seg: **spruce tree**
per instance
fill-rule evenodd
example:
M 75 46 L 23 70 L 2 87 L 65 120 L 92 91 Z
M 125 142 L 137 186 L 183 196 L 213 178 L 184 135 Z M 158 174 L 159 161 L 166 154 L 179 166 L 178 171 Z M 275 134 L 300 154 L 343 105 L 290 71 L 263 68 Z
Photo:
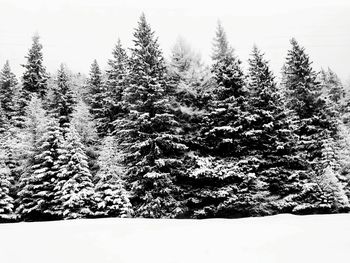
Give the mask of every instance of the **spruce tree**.
M 320 79 L 320 84 L 322 87 L 323 91 L 330 99 L 333 103 L 340 106 L 344 101 L 345 99 L 345 95 L 346 95 L 344 87 L 341 81 L 335 72 L 328 68 L 327 72 L 323 69 L 321 70 Z
M 8 61 L 7 60 L 3 68 L 0 73 L 0 103 L 8 120 L 12 118 L 15 113 L 16 108 L 15 101 L 15 88 L 18 83 L 16 77 L 12 72 Z
M 181 160 L 187 148 L 181 141 L 181 128 L 170 107 L 169 94 L 173 93 L 167 79 L 164 60 L 156 38 L 143 14 L 134 33 L 134 47 L 132 51 L 130 64 L 131 68 L 128 77 L 128 87 L 125 91 L 125 98 L 130 108 L 130 112 L 127 117 L 116 122 L 118 129 L 116 135 L 120 140 L 126 154 L 125 158 L 127 169 L 127 178 L 132 187 L 132 199 L 136 216 L 149 217 L 173 217 L 182 210 L 178 197 L 180 193 L 179 188 L 175 183 L 177 175 L 182 172 L 182 164 Z
M 128 57 L 126 52 L 122 46 L 121 41 L 118 39 L 117 45 L 114 48 L 112 53 L 113 57 L 108 62 L 109 68 L 106 72 L 106 94 L 104 97 L 104 101 L 105 115 L 103 120 L 102 120 L 105 127 L 103 129 L 105 133 L 113 133 L 114 129 L 114 125 L 113 123 L 116 119 L 124 117 L 127 111 L 127 107 L 123 98 L 124 91 L 127 85 L 126 81 L 129 67 L 128 62 Z
M 292 130 L 292 116 L 286 109 L 284 103 L 284 98 L 282 92 L 274 81 L 274 77 L 269 67 L 268 63 L 264 58 L 263 54 L 259 51 L 257 47 L 254 47 L 249 63 L 249 110 L 252 120 L 248 129 L 245 133 L 249 147 L 249 154 L 265 157 L 272 158 L 269 162 L 276 165 L 278 161 L 282 161 L 284 155 L 290 153 L 293 142 L 296 138 Z
M 88 80 L 88 87 L 89 91 L 88 100 L 90 107 L 91 112 L 96 122 L 98 133 L 103 136 L 104 132 L 104 128 L 103 130 L 104 122 L 104 117 L 105 113 L 104 104 L 106 94 L 105 87 L 102 80 L 102 74 L 100 70 L 99 66 L 96 60 L 94 60 L 91 66 L 90 73 Z
M 65 219 L 90 217 L 93 215 L 94 201 L 94 190 L 92 180 L 92 176 L 89 170 L 86 153 L 85 152 L 84 147 L 79 136 L 73 126 L 70 126 L 66 134 L 64 143 L 60 145 L 59 152 L 59 160 L 58 165 L 59 169 L 57 179 L 55 182 L 54 195 L 54 211 L 59 215 Z
M 59 120 L 60 127 L 67 127 L 72 117 L 72 115 L 75 105 L 75 100 L 73 91 L 71 85 L 70 79 L 66 70 L 63 64 L 61 64 L 60 68 L 57 73 L 57 75 L 54 86 L 52 88 L 52 94 L 49 103 L 49 111 L 52 116 L 53 117 Z
M 5 163 L 6 155 L 5 151 L 0 146 L 0 222 L 7 222 L 11 220 L 15 219 L 14 206 L 14 199 L 10 196 L 11 182 L 11 172 L 9 168 Z
M 304 48 L 300 47 L 296 40 L 292 38 L 291 43 L 292 47 L 288 52 L 287 60 L 285 66 L 285 76 L 286 76 L 284 84 L 287 91 L 288 107 L 295 112 L 298 119 L 297 128 L 297 133 L 300 138 L 300 144 L 301 150 L 305 152 L 307 160 L 312 161 L 316 158 L 320 158 L 322 153 L 322 147 L 323 139 L 327 139 L 329 136 L 333 136 L 336 130 L 335 122 L 329 122 L 325 111 L 326 103 L 322 96 L 321 88 L 320 84 L 317 80 L 317 74 L 313 71 L 309 57 L 305 52 Z
M 298 160 L 299 156 L 294 150 L 294 148 L 297 137 L 294 133 L 294 123 L 293 114 L 287 110 L 284 104 L 285 99 L 282 91 L 278 88 L 268 64 L 263 55 L 255 46 L 249 61 L 249 110 L 252 120 L 248 128 L 245 132 L 249 155 L 255 158 L 257 165 L 256 172 L 260 180 L 265 183 L 270 195 L 275 197 L 270 205 L 274 205 L 278 212 L 285 211 L 291 212 L 295 203 L 286 201 L 297 192 L 301 190 L 301 186 L 304 182 L 298 175 L 300 166 Z
M 299 202 L 302 198 L 304 203 L 294 209 L 297 213 L 324 212 L 322 208 L 327 207 L 327 212 L 335 211 L 338 205 L 335 203 L 329 204 L 325 197 L 324 187 L 319 185 L 319 181 L 323 178 L 324 174 L 331 174 L 328 168 L 331 163 L 334 163 L 334 142 L 337 138 L 338 121 L 332 110 L 329 110 L 326 99 L 322 95 L 322 87 L 317 79 L 317 74 L 313 71 L 309 57 L 305 52 L 305 49 L 299 45 L 295 39 L 291 39 L 292 48 L 288 51 L 287 60 L 284 69 L 284 84 L 287 94 L 287 106 L 296 114 L 296 127 L 295 131 L 299 138 L 295 148 L 299 153 L 301 164 L 304 170 L 304 175 L 307 181 L 303 187 L 307 194 L 303 197 L 299 197 Z
M 4 134 L 8 129 L 9 127 L 9 121 L 7 117 L 3 108 L 2 109 L 2 104 L 0 101 L 0 135 Z
M 28 103 L 30 99 L 31 95 L 37 94 L 36 95 L 43 100 L 46 95 L 47 91 L 47 82 L 48 78 L 45 67 L 44 68 L 43 62 L 42 45 L 39 41 L 40 37 L 36 34 L 33 38 L 32 46 L 29 51 L 27 57 L 26 55 L 27 62 L 24 66 L 25 70 L 22 77 L 22 85 L 20 106 L 20 110 L 23 110 Z
M 18 206 L 17 211 L 24 220 L 45 220 L 58 218 L 58 216 L 54 209 L 53 202 L 54 200 L 55 190 L 59 170 L 57 166 L 60 154 L 59 150 L 61 143 L 62 145 L 63 138 L 59 127 L 57 121 L 51 120 L 48 124 L 46 130 L 43 135 L 38 144 L 38 149 L 35 151 L 33 163 L 27 173 L 23 174 L 20 180 L 20 189 L 18 195 Z
M 217 32 L 214 41 L 214 48 L 213 56 L 214 63 L 212 67 L 214 82 L 212 98 L 209 104 L 208 126 L 203 129 L 204 138 L 209 149 L 214 155 L 229 156 L 241 156 L 244 152 L 244 145 L 242 141 L 243 134 L 245 127 L 249 122 L 249 117 L 246 110 L 247 98 L 247 94 L 245 84 L 245 78 L 242 70 L 240 66 L 241 62 L 233 53 L 233 49 L 229 46 L 221 24 L 218 24 Z
M 213 44 L 212 60 L 215 61 L 219 61 L 223 59 L 229 54 L 230 54 L 234 51 L 232 49 L 229 45 L 229 43 L 227 39 L 226 33 L 220 21 L 218 21 Z
M 200 136 L 203 146 L 192 157 L 193 163 L 189 170 L 187 181 L 187 200 L 188 212 L 191 217 L 232 217 L 247 216 L 256 214 L 252 209 L 259 203 L 257 194 L 260 187 L 254 169 L 256 163 L 248 156 L 245 133 L 251 118 L 247 110 L 248 100 L 245 79 L 239 60 L 235 55 L 227 40 L 226 35 L 220 23 L 214 41 L 211 90 L 205 116 L 201 125 Z
M 95 195 L 97 210 L 94 215 L 101 216 L 127 217 L 132 215 L 132 209 L 128 191 L 125 189 L 124 168 L 121 161 L 122 159 L 121 155 L 117 150 L 115 139 L 108 135 L 103 141 L 103 142 L 98 161 L 100 168 L 96 175 L 97 181 L 95 187 Z

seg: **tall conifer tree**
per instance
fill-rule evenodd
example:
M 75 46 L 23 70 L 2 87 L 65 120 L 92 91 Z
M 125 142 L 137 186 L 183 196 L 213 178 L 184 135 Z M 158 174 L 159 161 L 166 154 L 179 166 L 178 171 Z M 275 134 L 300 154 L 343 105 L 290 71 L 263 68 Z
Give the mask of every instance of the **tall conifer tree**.
M 181 159 L 187 148 L 181 141 L 181 128 L 170 107 L 169 96 L 172 92 L 166 74 L 166 70 L 163 57 L 157 40 L 143 14 L 134 33 L 134 45 L 130 63 L 131 67 L 128 79 L 128 87 L 125 91 L 125 97 L 130 107 L 130 112 L 126 119 L 118 121 L 115 126 L 120 128 L 116 133 L 125 148 L 128 180 L 132 187 L 132 201 L 135 207 L 136 215 L 144 217 L 174 217 L 181 209 L 181 205 L 178 200 L 179 188 L 175 184 L 177 174 L 181 173 Z
M 18 195 L 18 204 L 17 212 L 19 213 L 23 220 L 39 220 L 56 219 L 58 216 L 54 209 L 53 204 L 58 173 L 59 148 L 62 143 L 63 139 L 58 123 L 54 120 L 51 120 L 48 124 L 47 128 L 38 144 L 38 148 L 34 154 L 34 160 L 28 172 L 21 177 L 20 184 L 20 189 Z
M 15 113 L 16 108 L 15 101 L 15 88 L 18 83 L 16 77 L 12 72 L 8 61 L 7 60 L 3 68 L 0 73 L 0 103 L 8 120 L 12 119 L 11 118 Z
M 90 70 L 90 74 L 88 80 L 88 88 L 89 90 L 88 101 L 90 105 L 90 109 L 95 121 L 96 121 L 97 129 L 99 134 L 104 135 L 104 126 L 105 118 L 104 120 L 105 112 L 104 103 L 106 96 L 106 92 L 105 87 L 102 80 L 102 74 L 98 64 L 96 60 L 94 60 L 91 66 Z
M 6 154 L 4 150 L 1 146 L 0 144 L 0 222 L 7 222 L 14 219 L 15 218 L 14 207 L 14 200 L 12 196 L 10 196 L 11 182 L 11 172 L 8 166 L 7 166 L 5 162 L 6 158 Z
M 114 129 L 114 125 L 113 123 L 116 119 L 124 117 L 126 113 L 128 108 L 123 99 L 124 91 L 126 87 L 127 83 L 126 83 L 128 71 L 129 71 L 128 58 L 127 54 L 121 43 L 119 38 L 118 41 L 112 53 L 113 58 L 108 61 L 109 68 L 106 72 L 106 94 L 104 97 L 104 101 L 105 115 L 103 120 L 105 127 L 104 126 L 105 133 L 113 133 Z
M 33 38 L 32 46 L 29 51 L 27 57 L 26 55 L 27 62 L 24 66 L 25 70 L 22 77 L 22 86 L 20 106 L 20 110 L 23 110 L 28 103 L 30 99 L 31 95 L 35 94 L 42 99 L 46 96 L 47 92 L 47 81 L 48 77 L 43 62 L 42 44 L 39 41 L 40 37 L 36 34 Z
M 58 119 L 60 127 L 64 127 L 67 128 L 72 116 L 73 111 L 75 106 L 75 100 L 74 95 L 68 73 L 66 69 L 62 63 L 59 70 L 58 70 L 56 79 L 53 87 L 52 88 L 52 95 L 49 102 L 49 107 L 50 113 L 53 117 Z
M 89 170 L 85 149 L 78 134 L 73 126 L 70 126 L 66 135 L 66 139 L 63 144 L 60 145 L 59 152 L 60 154 L 58 164 L 58 175 L 55 183 L 54 196 L 54 209 L 55 213 L 66 219 L 91 217 L 93 215 L 94 201 L 94 190 L 92 180 L 92 176 Z
M 331 212 L 348 205 L 339 199 L 328 199 L 329 189 L 328 184 L 338 179 L 334 175 L 333 164 L 335 163 L 334 142 L 337 138 L 338 122 L 333 113 L 327 109 L 327 102 L 322 95 L 322 87 L 317 79 L 317 74 L 313 71 L 309 57 L 305 52 L 305 49 L 299 45 L 295 39 L 291 39 L 292 48 L 288 51 L 287 60 L 284 69 L 284 83 L 287 94 L 287 105 L 296 115 L 296 133 L 299 138 L 296 148 L 303 161 L 301 165 L 304 167 L 306 179 L 308 177 L 308 183 L 303 185 L 308 197 L 303 199 L 308 201 L 308 205 L 304 204 L 296 208 L 297 212 L 324 211 Z M 329 176 L 334 177 L 329 181 Z
M 210 150 L 216 155 L 229 156 L 241 156 L 244 152 L 244 144 L 241 142 L 245 126 L 249 120 L 246 110 L 247 95 L 244 76 L 240 64 L 240 60 L 234 55 L 233 50 L 229 45 L 224 30 L 219 22 L 214 43 L 213 59 L 214 63 L 212 69 L 214 80 L 214 84 L 213 97 L 209 104 L 209 115 L 208 115 L 210 126 L 204 128 L 205 138 Z

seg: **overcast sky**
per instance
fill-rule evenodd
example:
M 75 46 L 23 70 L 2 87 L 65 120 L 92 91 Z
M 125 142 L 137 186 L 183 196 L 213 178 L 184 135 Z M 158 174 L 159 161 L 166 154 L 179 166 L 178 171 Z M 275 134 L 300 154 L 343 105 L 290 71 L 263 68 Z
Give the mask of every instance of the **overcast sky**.
M 87 73 L 93 59 L 97 59 L 102 68 L 106 68 L 106 62 L 119 36 L 125 46 L 132 46 L 132 34 L 141 13 L 144 12 L 148 21 L 156 32 L 162 49 L 166 57 L 170 55 L 170 50 L 178 36 L 184 37 L 192 47 L 201 53 L 204 60 L 210 62 L 211 46 L 218 18 L 220 19 L 226 31 L 230 42 L 239 57 L 246 62 L 254 43 L 265 52 L 275 73 L 279 76 L 289 45 L 289 39 L 294 36 L 306 49 L 314 63 L 314 67 L 317 71 L 321 67 L 330 67 L 345 81 L 350 80 L 350 0 L 197 0 L 47 0 L 0 0 L 0 64 L 4 63 L 6 59 L 10 60 L 11 65 L 16 74 L 22 74 L 21 64 L 25 63 L 25 57 L 31 44 L 31 36 L 38 31 L 44 47 L 44 62 L 49 72 L 55 72 L 61 62 L 65 62 L 72 71 Z

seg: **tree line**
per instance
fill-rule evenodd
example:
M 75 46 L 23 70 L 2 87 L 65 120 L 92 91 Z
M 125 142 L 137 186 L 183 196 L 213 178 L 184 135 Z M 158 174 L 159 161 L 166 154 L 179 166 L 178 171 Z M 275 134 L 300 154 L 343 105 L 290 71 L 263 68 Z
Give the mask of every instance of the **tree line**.
M 229 43 L 222 25 L 218 23 L 214 40 L 211 65 L 205 65 L 198 54 L 181 38 L 177 41 L 168 60 L 163 55 L 154 32 L 146 20 L 145 15 L 141 15 L 134 33 L 134 47 L 124 49 L 119 39 L 114 48 L 106 71 L 102 72 L 96 60 L 92 63 L 89 76 L 72 73 L 63 63 L 56 73 L 50 76 L 45 68 L 39 35 L 34 35 L 20 83 L 6 62 L 0 74 L 0 222 L 29 221 L 103 217 L 193 218 L 260 216 L 282 213 L 304 214 L 349 212 L 350 149 L 350 101 L 340 80 L 331 69 L 315 72 L 305 49 L 293 38 L 282 71 L 281 81 L 277 82 L 264 53 L 254 46 L 249 59 L 247 73 L 243 70 L 240 60 Z

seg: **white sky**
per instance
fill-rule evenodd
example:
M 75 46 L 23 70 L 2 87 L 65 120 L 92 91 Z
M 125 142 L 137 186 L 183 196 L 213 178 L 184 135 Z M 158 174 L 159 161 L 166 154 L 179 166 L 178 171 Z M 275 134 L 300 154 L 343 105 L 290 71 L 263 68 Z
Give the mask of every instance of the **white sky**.
M 25 56 L 31 44 L 31 38 L 35 31 L 40 34 L 44 48 L 44 62 L 50 72 L 55 72 L 61 62 L 66 63 L 73 71 L 87 73 L 93 59 L 97 59 L 102 68 L 106 68 L 106 62 L 119 36 L 125 46 L 132 46 L 132 34 L 141 12 L 145 12 L 147 18 L 159 39 L 164 54 L 168 56 L 177 37 L 181 35 L 198 51 L 202 54 L 204 60 L 208 62 L 212 47 L 212 42 L 218 18 L 222 21 L 230 41 L 240 59 L 246 62 L 254 43 L 265 52 L 275 73 L 279 74 L 289 47 L 289 39 L 294 36 L 307 50 L 314 62 L 315 69 L 329 66 L 344 80 L 350 79 L 350 0 L 344 0 L 201 0 L 54 0 L 0 0 L 0 65 L 8 58 L 16 74 L 22 74 L 21 64 L 25 63 Z

